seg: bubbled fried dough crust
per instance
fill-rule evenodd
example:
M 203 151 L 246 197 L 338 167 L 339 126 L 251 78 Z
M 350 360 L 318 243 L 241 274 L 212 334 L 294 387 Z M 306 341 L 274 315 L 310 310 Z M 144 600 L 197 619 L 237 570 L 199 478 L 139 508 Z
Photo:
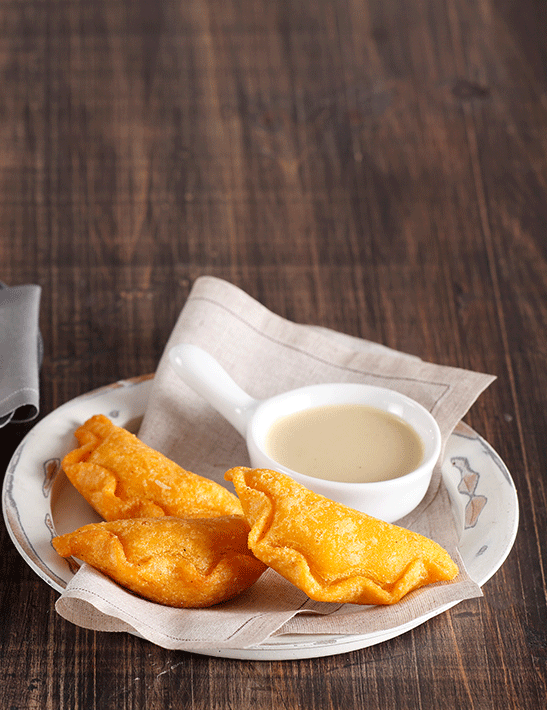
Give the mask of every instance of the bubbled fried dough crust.
M 238 499 L 224 487 L 211 480 L 185 470 L 163 455 L 145 444 L 128 431 L 115 425 L 105 416 L 96 414 L 74 432 L 80 446 L 63 457 L 62 466 L 67 476 L 78 491 L 106 521 L 125 518 L 174 516 L 185 517 L 212 517 L 228 515 L 241 515 L 242 510 Z
M 320 601 L 361 604 L 393 604 L 411 591 L 433 582 L 451 580 L 458 574 L 458 568 L 444 549 L 428 538 L 361 513 L 312 492 L 286 475 L 269 470 L 238 467 L 227 472 L 225 478 L 233 482 L 251 530 L 249 536 L 249 546 L 256 556 L 314 599 Z
M 184 608 L 197 608 L 208 607 L 230 599 L 249 587 L 257 580 L 265 569 L 265 565 L 253 556 L 247 547 L 248 523 L 240 516 L 228 516 L 208 519 L 183 519 L 171 517 L 122 520 L 87 525 L 73 532 L 54 538 L 53 546 L 62 557 L 74 556 L 86 562 L 129 590 L 151 601 L 165 605 Z

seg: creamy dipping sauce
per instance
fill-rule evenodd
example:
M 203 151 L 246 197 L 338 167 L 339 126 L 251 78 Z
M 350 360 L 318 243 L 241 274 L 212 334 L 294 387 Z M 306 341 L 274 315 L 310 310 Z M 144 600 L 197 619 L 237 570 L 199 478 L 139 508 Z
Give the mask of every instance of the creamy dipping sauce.
M 295 471 L 315 478 L 344 482 L 367 482 L 387 480 L 405 475 L 419 466 L 424 455 L 424 445 L 418 434 L 403 420 L 394 414 L 366 405 L 341 404 L 316 407 L 285 416 L 274 422 L 266 437 L 266 453 L 274 460 Z

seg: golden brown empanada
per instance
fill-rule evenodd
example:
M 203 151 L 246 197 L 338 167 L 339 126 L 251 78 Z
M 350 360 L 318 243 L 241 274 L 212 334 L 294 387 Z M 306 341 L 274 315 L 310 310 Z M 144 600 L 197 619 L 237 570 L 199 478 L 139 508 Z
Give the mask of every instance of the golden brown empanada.
M 73 532 L 54 538 L 53 546 L 62 557 L 74 556 L 86 562 L 128 589 L 149 600 L 174 607 L 208 607 L 234 597 L 254 583 L 265 569 L 265 565 L 253 556 L 247 546 L 248 524 L 240 515 L 205 519 L 182 519 L 173 517 L 128 519 L 87 525 Z
M 106 521 L 136 517 L 160 517 L 165 515 L 184 517 L 211 517 L 242 514 L 241 506 L 237 498 L 222 486 L 211 480 L 187 471 L 145 444 L 128 431 L 115 425 L 104 415 L 95 415 L 76 430 L 75 434 L 80 446 L 66 455 L 62 462 L 63 469 L 74 486 Z
M 453 579 L 458 573 L 458 568 L 444 549 L 428 538 L 361 513 L 314 493 L 284 474 L 268 470 L 237 467 L 228 471 L 224 477 L 233 482 L 250 526 L 249 547 L 257 557 L 314 599 L 320 601 L 362 604 L 391 604 L 397 602 L 408 592 L 433 582 Z

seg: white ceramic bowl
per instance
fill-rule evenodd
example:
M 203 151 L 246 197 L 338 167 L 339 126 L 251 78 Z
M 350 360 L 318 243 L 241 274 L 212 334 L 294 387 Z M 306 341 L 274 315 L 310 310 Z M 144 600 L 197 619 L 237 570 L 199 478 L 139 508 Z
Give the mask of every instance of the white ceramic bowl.
M 237 385 L 215 359 L 205 351 L 193 345 L 184 344 L 173 347 L 169 354 L 171 364 L 180 377 L 193 389 L 211 403 L 235 428 L 245 438 L 252 467 L 276 470 L 287 474 L 314 492 L 388 522 L 394 522 L 413 510 L 424 497 L 441 450 L 441 437 L 438 425 L 430 413 L 419 403 L 393 390 L 362 384 L 338 383 L 311 385 L 283 393 L 266 400 L 253 399 Z M 416 431 L 423 443 L 424 451 L 420 465 L 410 473 L 393 479 L 376 482 L 353 483 L 325 480 L 311 477 L 292 470 L 270 458 L 265 451 L 266 437 L 273 423 L 281 417 L 310 408 L 335 404 L 363 404 L 389 412 L 401 418 Z

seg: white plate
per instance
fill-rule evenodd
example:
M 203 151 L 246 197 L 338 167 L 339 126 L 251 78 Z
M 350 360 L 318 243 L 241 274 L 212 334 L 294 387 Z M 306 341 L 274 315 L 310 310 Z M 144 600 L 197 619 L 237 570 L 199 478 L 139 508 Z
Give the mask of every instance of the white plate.
M 52 547 L 51 540 L 54 535 L 69 532 L 83 525 L 100 519 L 69 482 L 60 468 L 60 458 L 73 447 L 73 431 L 86 419 L 98 413 L 105 414 L 118 425 L 136 431 L 146 408 L 152 376 L 117 383 L 91 392 L 68 402 L 41 420 L 25 437 L 12 457 L 4 480 L 2 500 L 5 523 L 16 548 L 34 571 L 57 591 L 62 592 L 74 572 Z M 481 586 L 499 569 L 512 547 L 518 527 L 518 503 L 515 488 L 508 470 L 494 450 L 468 426 L 460 425 L 448 441 L 443 466 L 443 476 L 451 498 L 454 516 L 461 531 L 460 552 L 470 576 Z M 377 644 L 406 632 L 454 605 L 451 603 L 433 613 L 421 616 L 406 624 L 382 633 L 349 636 L 283 635 L 272 638 L 257 648 L 241 650 L 209 650 L 206 655 L 253 660 L 283 660 L 333 655 Z

